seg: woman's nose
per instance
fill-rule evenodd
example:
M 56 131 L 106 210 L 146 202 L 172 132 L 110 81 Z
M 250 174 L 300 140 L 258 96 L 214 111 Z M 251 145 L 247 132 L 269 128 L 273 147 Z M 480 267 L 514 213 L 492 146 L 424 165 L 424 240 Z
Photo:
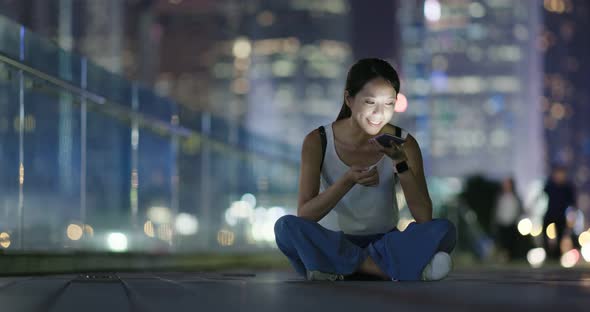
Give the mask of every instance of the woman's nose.
M 376 106 L 373 111 L 373 115 L 383 115 L 384 109 L 383 105 L 376 105 Z

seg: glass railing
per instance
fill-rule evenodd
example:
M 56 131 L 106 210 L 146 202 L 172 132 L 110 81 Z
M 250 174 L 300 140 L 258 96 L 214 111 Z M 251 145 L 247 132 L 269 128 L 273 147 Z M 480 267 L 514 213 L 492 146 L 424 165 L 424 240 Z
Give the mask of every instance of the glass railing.
M 172 100 L 158 96 L 151 90 L 100 68 L 83 57 L 60 49 L 53 43 L 0 16 L 0 252 L 5 254 L 26 252 L 59 253 L 74 251 L 105 251 L 151 253 L 214 251 L 254 251 L 275 248 L 273 224 L 281 215 L 294 212 L 296 207 L 297 163 L 299 152 L 288 146 L 255 135 L 225 119 L 202 112 L 179 113 L 180 106 Z

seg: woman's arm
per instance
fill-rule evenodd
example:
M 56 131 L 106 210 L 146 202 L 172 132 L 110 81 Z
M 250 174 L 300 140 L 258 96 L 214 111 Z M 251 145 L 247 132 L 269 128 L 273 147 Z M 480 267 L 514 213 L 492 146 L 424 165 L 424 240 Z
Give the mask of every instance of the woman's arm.
M 355 184 L 353 180 L 348 177 L 348 175 L 344 175 L 319 195 L 320 177 L 320 167 L 322 156 L 321 138 L 317 129 L 307 135 L 304 140 L 301 155 L 301 165 L 299 181 L 299 188 L 297 216 L 316 222 L 322 219 Z
M 423 161 L 419 145 L 413 136 L 409 135 L 403 145 L 407 158 L 408 170 L 402 173 L 398 174 L 400 178 L 400 182 L 410 211 L 416 222 L 421 223 L 432 220 L 432 202 L 427 187 L 423 166 Z

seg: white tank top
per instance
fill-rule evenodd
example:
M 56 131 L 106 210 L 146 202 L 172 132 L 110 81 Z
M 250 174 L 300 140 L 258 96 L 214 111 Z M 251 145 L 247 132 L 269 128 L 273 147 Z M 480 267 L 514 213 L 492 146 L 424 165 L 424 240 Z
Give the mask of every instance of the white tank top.
M 398 222 L 399 215 L 395 191 L 395 185 L 399 180 L 394 171 L 393 162 L 385 155 L 375 165 L 379 173 L 379 185 L 368 187 L 358 184 L 353 186 L 327 215 L 318 222 L 323 226 L 334 231 L 342 231 L 347 234 L 362 235 L 384 233 L 394 228 Z M 339 157 L 336 152 L 332 124 L 324 125 L 326 136 L 326 149 L 320 177 L 320 192 L 322 192 L 339 179 L 350 169 Z M 407 133 L 403 130 L 403 138 Z

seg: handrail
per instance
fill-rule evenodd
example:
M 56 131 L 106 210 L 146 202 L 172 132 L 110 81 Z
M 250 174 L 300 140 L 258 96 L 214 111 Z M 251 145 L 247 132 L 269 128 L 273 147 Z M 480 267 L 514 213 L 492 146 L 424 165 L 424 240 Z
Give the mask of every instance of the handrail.
M 72 83 L 39 70 L 11 57 L 0 51 L 0 63 L 4 63 L 15 68 L 52 84 L 58 87 L 88 100 L 101 106 L 106 105 L 112 106 L 110 108 L 116 111 L 121 111 L 133 118 L 136 118 L 139 123 L 165 129 L 174 134 L 183 137 L 187 137 L 193 135 L 197 135 L 208 141 L 220 143 L 229 147 L 244 151 L 244 145 L 239 143 L 232 144 L 206 135 L 197 130 L 188 128 L 182 126 L 170 124 L 149 116 L 143 113 L 134 111 L 122 104 L 75 85 Z M 293 165 L 298 161 L 278 155 L 272 155 L 263 151 L 249 151 L 250 153 L 258 155 L 265 158 L 276 159 Z
M 123 105 L 114 101 L 108 99 L 102 96 L 85 89 L 79 87 L 62 79 L 52 76 L 25 64 L 22 62 L 0 52 L 0 61 L 40 79 L 51 83 L 58 87 L 98 104 L 103 105 L 107 104 L 114 105 L 119 110 L 123 110 L 131 116 L 138 118 L 140 122 L 148 122 L 157 126 L 166 128 L 172 133 L 183 136 L 187 136 L 194 132 L 194 130 L 190 130 L 181 126 L 177 126 L 166 123 L 159 120 L 131 110 L 127 108 Z

